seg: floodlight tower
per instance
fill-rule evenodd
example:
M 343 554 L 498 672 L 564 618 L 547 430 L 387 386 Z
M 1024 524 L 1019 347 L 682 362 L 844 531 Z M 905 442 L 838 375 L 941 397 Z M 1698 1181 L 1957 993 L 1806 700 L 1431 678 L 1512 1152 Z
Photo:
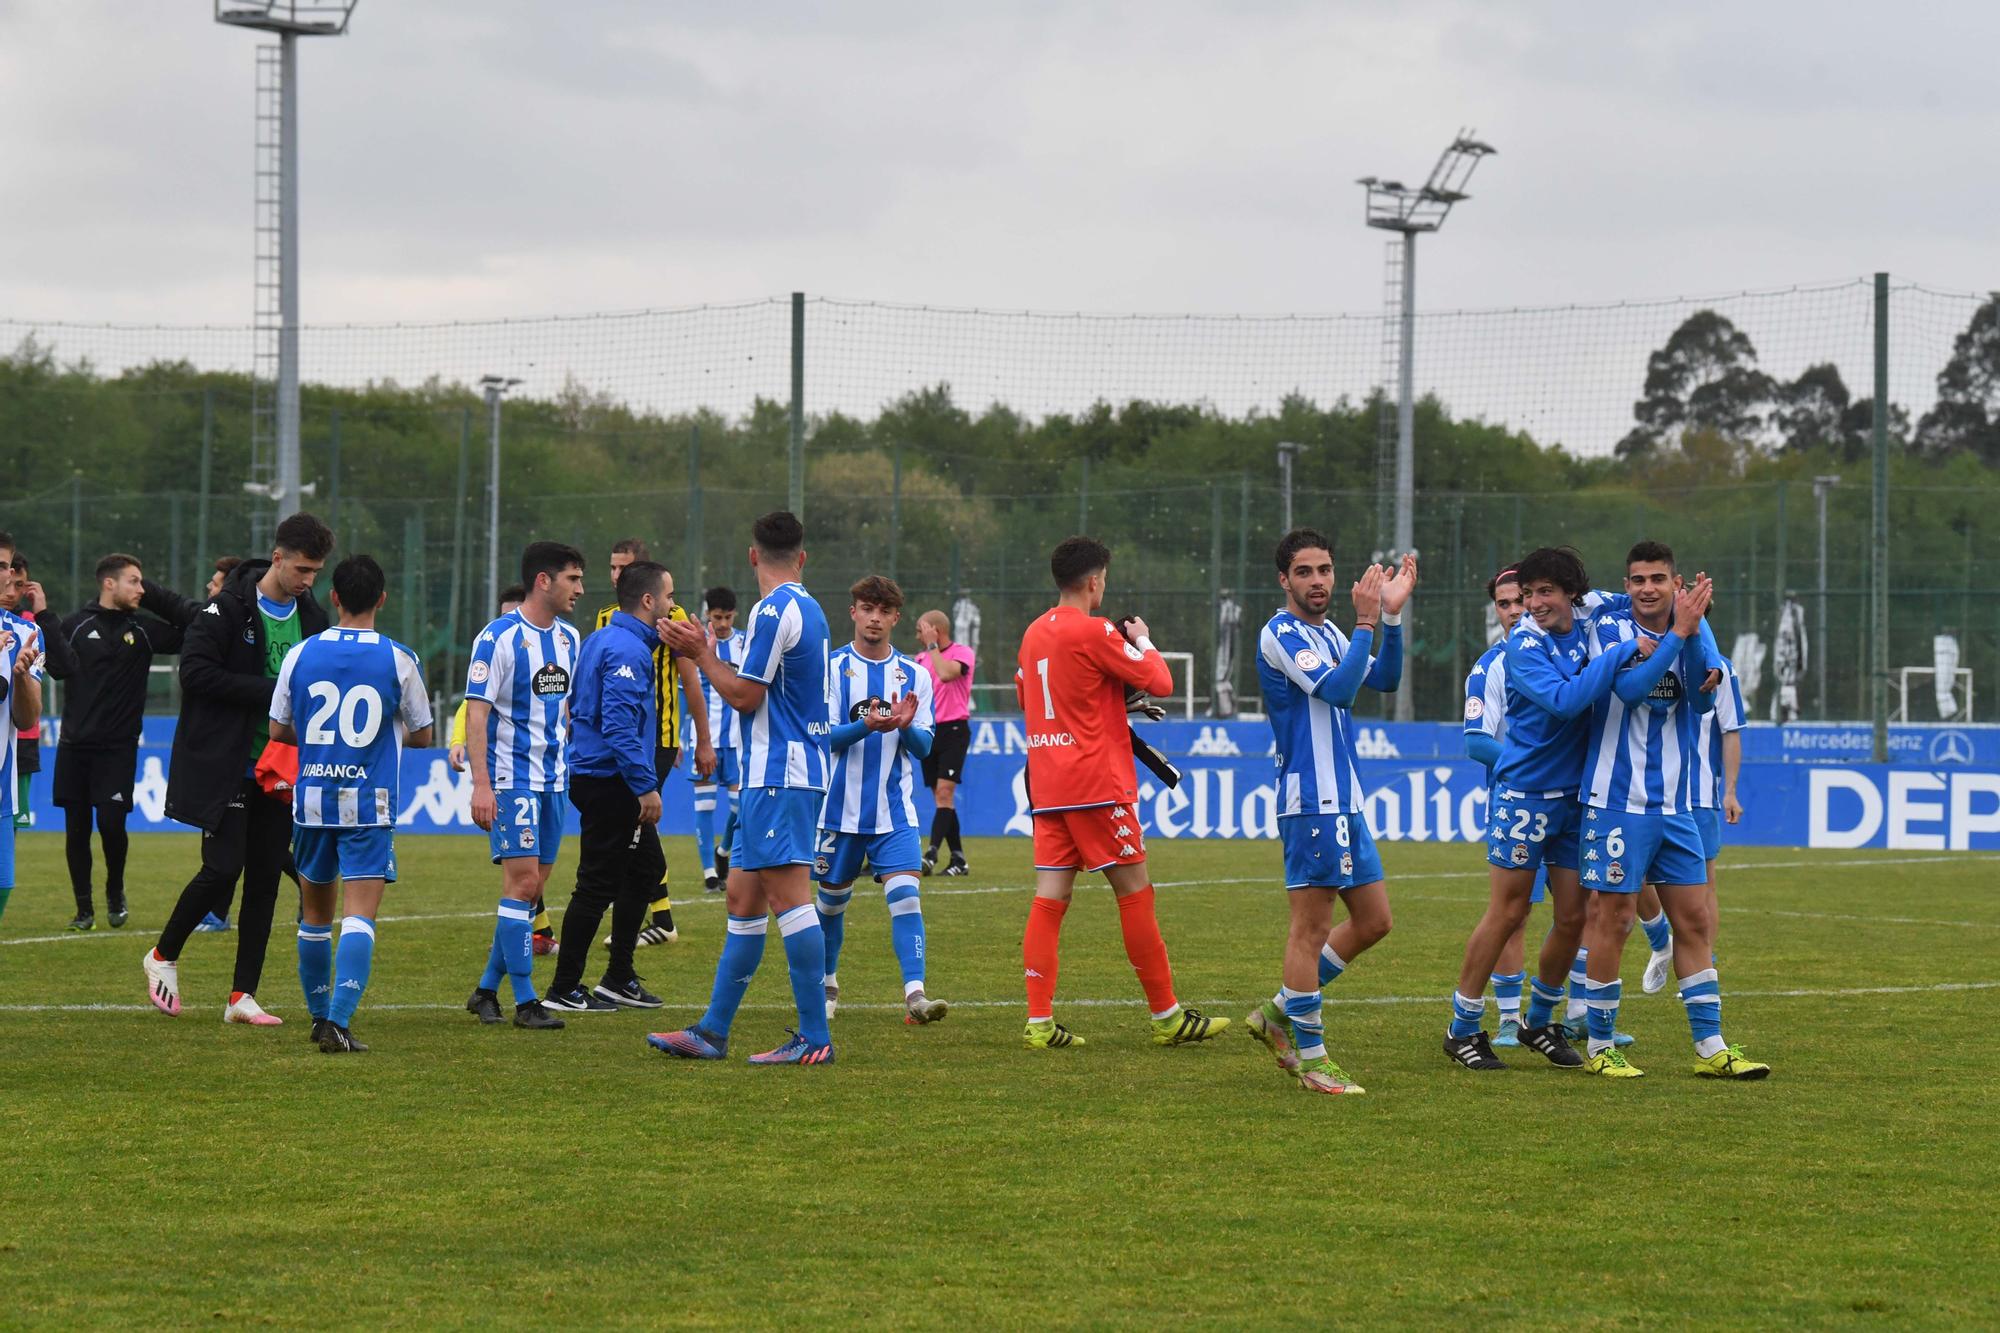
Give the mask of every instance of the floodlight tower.
M 271 499 L 278 517 L 298 510 L 309 489 L 302 487 L 300 454 L 297 38 L 305 36 L 338 36 L 345 32 L 357 0 L 214 0 L 214 22 L 278 35 L 278 43 L 259 45 L 257 56 L 254 222 L 255 232 L 251 476 L 244 489 Z
M 1464 189 L 1480 160 L 1498 150 L 1472 137 L 1472 130 L 1465 130 L 1445 149 L 1424 185 L 1413 190 L 1397 181 L 1366 177 L 1357 181 L 1366 189 L 1365 218 L 1367 226 L 1400 233 L 1400 243 L 1390 245 L 1391 283 L 1386 293 L 1398 309 L 1396 357 L 1398 385 L 1393 462 L 1393 515 L 1390 511 L 1388 476 L 1378 476 L 1381 528 L 1393 528 L 1393 550 L 1378 553 L 1378 559 L 1396 560 L 1414 549 L 1414 428 L 1413 369 L 1416 235 L 1441 229 L 1454 204 L 1469 198 Z M 1395 694 L 1395 716 L 1398 721 L 1413 720 L 1414 691 L 1405 687 Z M 1382 421 L 1379 472 L 1389 472 L 1387 420 Z M 1412 627 L 1405 629 L 1406 641 L 1414 636 Z

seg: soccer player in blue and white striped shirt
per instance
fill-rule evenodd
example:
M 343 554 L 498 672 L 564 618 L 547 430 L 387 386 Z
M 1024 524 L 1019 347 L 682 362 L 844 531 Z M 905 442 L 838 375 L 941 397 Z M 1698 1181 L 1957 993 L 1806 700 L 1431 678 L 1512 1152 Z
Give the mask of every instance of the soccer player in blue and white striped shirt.
M 850 616 L 856 633 L 852 643 L 833 652 L 830 662 L 836 722 L 831 737 L 834 766 L 821 816 L 814 870 L 820 885 L 816 903 L 826 943 L 825 996 L 829 1019 L 834 1015 L 839 989 L 836 971 L 853 884 L 865 865 L 884 888 L 893 944 L 903 978 L 907 1024 L 928 1024 L 946 1016 L 946 1003 L 926 997 L 925 931 L 918 894 L 922 851 L 913 794 L 918 782 L 917 763 L 931 751 L 935 729 L 931 675 L 918 661 L 897 651 L 889 640 L 905 600 L 897 583 L 885 577 L 871 574 L 850 589 Z
M 1362 685 L 1387 693 L 1399 687 L 1402 661 L 1401 612 L 1417 581 L 1416 557 L 1406 554 L 1394 575 L 1372 562 L 1350 590 L 1357 624 L 1351 639 L 1329 620 L 1335 581 L 1330 539 L 1311 529 L 1296 529 L 1281 540 L 1275 552 L 1278 581 L 1288 600 L 1260 633 L 1258 672 L 1279 762 L 1278 819 L 1290 909 L 1290 926 L 1279 992 L 1249 1016 L 1248 1028 L 1309 1091 L 1334 1094 L 1363 1092 L 1328 1056 L 1323 1040 L 1322 989 L 1390 931 L 1391 919 L 1382 868 L 1364 811 L 1349 710 Z M 1346 905 L 1347 919 L 1335 928 L 1333 907 L 1336 896 Z
M 503 974 L 508 978 L 516 1005 L 515 1026 L 539 1029 L 561 1028 L 564 1024 L 541 1004 L 532 980 L 532 922 L 560 845 L 568 784 L 566 704 L 581 642 L 580 632 L 567 619 L 584 590 L 582 552 L 560 542 L 536 541 L 525 549 L 522 559 L 523 604 L 486 626 L 475 642 L 467 676 L 467 760 L 473 776 L 472 819 L 489 834 L 491 859 L 502 867 L 503 884 L 489 960 L 465 1007 L 486 1023 L 501 1022 L 496 990 Z
M 748 617 L 744 658 L 736 668 L 721 662 L 705 629 L 691 622 L 671 622 L 663 632 L 671 648 L 694 657 L 701 671 L 740 715 L 743 795 L 727 893 L 728 926 L 708 1009 L 695 1025 L 675 1032 L 649 1034 L 650 1045 L 686 1059 L 722 1059 L 736 1012 L 761 960 L 769 914 L 777 914 L 800 1025 L 792 1040 L 751 1058 L 751 1063 L 820 1065 L 834 1060 L 824 998 L 824 935 L 814 907 L 811 876 L 818 816 L 827 786 L 832 723 L 828 625 L 820 608 L 799 581 L 806 558 L 803 526 L 793 514 L 778 510 L 755 521 L 750 558 L 762 596 Z
M 298 938 L 299 977 L 313 1023 L 312 1038 L 325 1054 L 367 1051 L 351 1034 L 351 1021 L 370 977 L 377 915 L 387 885 L 397 880 L 392 836 L 399 809 L 399 767 L 404 743 L 422 748 L 432 742 L 432 712 L 415 653 L 375 630 L 375 616 L 385 601 L 386 578 L 379 564 L 366 554 L 343 559 L 331 576 L 337 625 L 292 647 L 280 666 L 269 713 L 272 740 L 298 746 L 298 775 L 293 790 L 294 855 L 303 884 Z M 337 952 L 331 938 L 337 889 L 344 913 Z
M 1770 1070 L 1723 1040 L 1708 900 L 1709 872 L 1692 805 L 1700 733 L 1709 726 L 1715 696 L 1702 689 L 1710 667 L 1700 628 L 1714 590 L 1704 574 L 1689 586 L 1679 577 L 1671 549 L 1657 542 L 1640 542 L 1628 554 L 1625 587 L 1631 599 L 1630 612 L 1601 614 L 1590 631 L 1599 646 L 1654 635 L 1659 645 L 1642 668 L 1624 674 L 1593 712 L 1584 783 L 1583 886 L 1592 892 L 1585 935 L 1588 960 L 1589 1073 L 1628 1078 L 1641 1075 L 1611 1042 L 1620 998 L 1619 959 L 1641 883 L 1655 885 L 1672 927 L 1674 962 L 1697 1056 L 1695 1073 L 1708 1077 L 1762 1079 Z
M 710 743 L 717 756 L 716 770 L 706 779 L 693 772 L 696 845 L 707 892 L 720 893 L 728 871 L 729 848 L 736 824 L 740 794 L 740 730 L 736 712 L 705 677 L 700 685 L 705 698 Z M 733 590 L 726 586 L 716 586 L 704 593 L 705 615 L 719 661 L 732 667 L 741 661 L 746 637 L 734 628 L 739 603 Z M 724 815 L 720 830 L 715 823 L 719 807 Z

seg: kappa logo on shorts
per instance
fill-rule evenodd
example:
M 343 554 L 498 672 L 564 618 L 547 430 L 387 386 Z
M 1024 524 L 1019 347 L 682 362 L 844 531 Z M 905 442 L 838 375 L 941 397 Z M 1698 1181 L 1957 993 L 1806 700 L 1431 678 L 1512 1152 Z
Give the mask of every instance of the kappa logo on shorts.
M 1115 819 L 1122 819 L 1127 817 L 1127 810 L 1122 806 L 1114 806 L 1111 811 L 1111 816 Z
M 1529 849 L 1524 843 L 1517 843 L 1512 846 L 1509 855 L 1513 864 L 1518 867 L 1524 867 L 1529 859 Z
M 1130 857 L 1138 854 L 1137 849 L 1129 843 L 1121 845 L 1119 853 L 1122 856 Z
M 1123 839 L 1133 837 L 1132 830 L 1128 825 L 1121 824 L 1114 829 L 1113 836 Z
M 1586 817 L 1587 821 L 1594 822 L 1598 819 L 1598 813 L 1593 809 L 1586 811 Z
M 1593 866 L 1583 877 L 1584 883 L 1595 883 L 1599 882 L 1599 875 L 1597 870 Z
M 1586 830 L 1584 837 L 1585 841 L 1592 842 L 1597 841 L 1597 834 L 1595 830 Z
M 1584 860 L 1587 862 L 1595 862 L 1600 859 L 1598 851 L 1594 849 L 1586 851 Z

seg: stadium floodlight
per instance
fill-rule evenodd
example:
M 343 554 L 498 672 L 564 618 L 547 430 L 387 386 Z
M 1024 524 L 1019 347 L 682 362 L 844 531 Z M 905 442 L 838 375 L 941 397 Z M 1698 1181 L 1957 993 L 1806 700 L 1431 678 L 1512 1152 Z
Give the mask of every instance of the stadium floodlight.
M 487 615 L 497 614 L 500 588 L 500 565 L 501 403 L 504 396 L 510 389 L 522 383 L 521 379 L 489 374 L 481 378 L 480 385 L 488 409 L 489 423 L 489 475 L 488 520 L 489 531 Z
M 278 516 L 298 509 L 305 493 L 301 486 L 299 362 L 299 268 L 297 38 L 339 35 L 345 32 L 357 0 L 214 0 L 213 21 L 227 26 L 277 34 L 278 46 L 258 48 L 255 184 L 254 334 L 252 388 L 252 482 L 245 489 L 271 497 Z
M 1841 482 L 1841 477 L 1837 474 L 1814 476 L 1813 489 L 1816 504 L 1818 529 L 1817 610 L 1817 647 L 1815 669 L 1818 714 L 1823 720 L 1826 716 L 1827 702 L 1826 679 L 1827 647 L 1827 565 L 1828 493 Z
M 1357 182 L 1365 188 L 1365 225 L 1400 234 L 1399 348 L 1394 489 L 1394 548 L 1386 554 L 1391 564 L 1414 550 L 1414 420 L 1413 375 L 1415 252 L 1417 234 L 1439 231 L 1455 205 L 1471 197 L 1464 190 L 1480 160 L 1498 151 L 1463 129 L 1441 155 L 1425 183 L 1413 190 L 1397 180 L 1363 177 Z M 1414 690 L 1404 689 L 1395 694 L 1395 716 L 1400 722 L 1413 719 Z
M 1293 486 L 1294 462 L 1302 446 L 1298 442 L 1280 441 L 1276 447 L 1281 480 L 1283 527 L 1284 532 L 1289 533 L 1294 527 Z

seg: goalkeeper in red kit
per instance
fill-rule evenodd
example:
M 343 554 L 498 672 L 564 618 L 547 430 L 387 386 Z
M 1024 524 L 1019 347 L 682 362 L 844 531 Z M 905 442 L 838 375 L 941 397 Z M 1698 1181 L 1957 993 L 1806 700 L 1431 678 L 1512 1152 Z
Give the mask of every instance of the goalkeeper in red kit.
M 1065 540 L 1053 552 L 1050 568 L 1059 591 L 1057 605 L 1036 619 L 1023 636 L 1015 681 L 1028 732 L 1027 787 L 1033 818 L 1037 886 L 1023 942 L 1028 1018 L 1024 1041 L 1033 1050 L 1084 1045 L 1083 1040 L 1053 1020 L 1061 924 L 1069 907 L 1078 871 L 1103 871 L 1117 898 L 1125 948 L 1147 998 L 1156 1045 L 1179 1045 L 1206 1040 L 1229 1027 L 1229 1019 L 1207 1017 L 1177 1002 L 1167 951 L 1158 926 L 1136 804 L 1137 795 L 1126 689 L 1160 697 L 1173 693 L 1170 669 L 1136 617 L 1117 625 L 1095 613 L 1103 602 L 1110 552 L 1103 544 L 1081 536 Z

